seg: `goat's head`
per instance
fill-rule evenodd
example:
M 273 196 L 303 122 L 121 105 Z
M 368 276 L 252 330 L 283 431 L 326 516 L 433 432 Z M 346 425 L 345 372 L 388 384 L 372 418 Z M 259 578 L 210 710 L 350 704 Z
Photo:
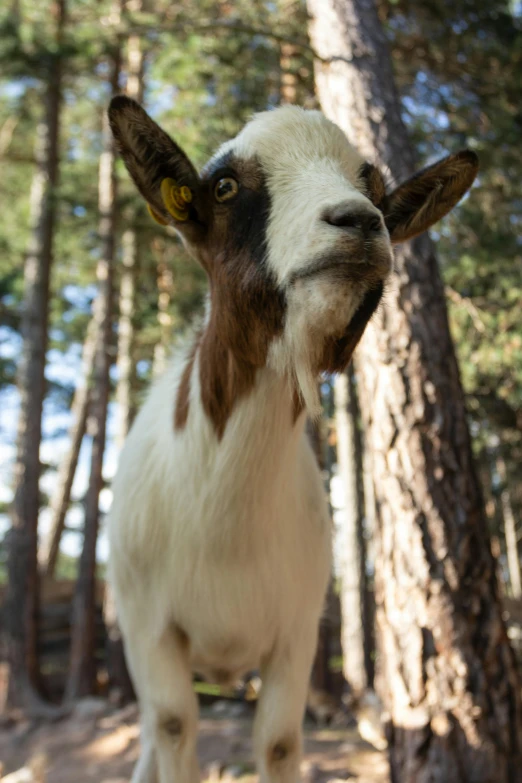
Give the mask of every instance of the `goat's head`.
M 215 310 L 216 328 L 237 361 L 259 367 L 268 362 L 295 378 L 306 402 L 314 408 L 314 377 L 320 370 L 339 371 L 347 365 L 367 322 L 378 305 L 392 262 L 392 243 L 404 241 L 422 232 L 448 212 L 469 188 L 477 172 L 477 157 L 468 150 L 446 158 L 387 193 L 382 174 L 352 147 L 340 129 L 318 112 L 287 107 L 256 115 L 233 140 L 223 145 L 199 175 L 183 151 L 153 121 L 138 104 L 123 96 L 113 99 L 109 113 L 113 133 L 128 170 L 157 220 L 175 226 L 191 254 L 207 269 L 211 288 L 211 310 Z

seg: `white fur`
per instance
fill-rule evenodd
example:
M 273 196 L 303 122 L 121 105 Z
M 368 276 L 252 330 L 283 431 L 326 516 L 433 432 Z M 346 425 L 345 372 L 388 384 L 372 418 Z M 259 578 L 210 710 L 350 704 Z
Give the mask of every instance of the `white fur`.
M 349 142 L 340 128 L 316 111 L 307 111 L 299 107 L 290 106 L 256 115 L 235 139 L 223 145 L 217 153 L 216 158 L 229 151 L 241 158 L 256 158 L 268 176 L 271 210 L 267 233 L 268 247 L 268 263 L 278 283 L 284 287 L 293 273 L 304 269 L 316 256 L 333 250 L 339 241 L 340 231 L 320 218 L 325 208 L 344 203 L 362 206 L 382 219 L 381 213 L 359 189 L 358 173 L 365 160 Z M 271 365 L 292 375 L 297 382 L 310 416 L 317 417 L 321 411 L 316 381 L 310 365 L 315 352 L 321 349 L 324 338 L 343 331 L 366 292 L 365 285 L 344 287 L 325 280 L 314 280 L 312 285 L 296 285 L 289 291 L 285 330 L 282 338 L 273 344 L 270 357 Z M 379 245 L 391 264 L 392 254 L 388 232 L 384 229 L 379 240 L 374 240 L 375 249 Z M 346 258 L 346 264 L 361 264 L 362 258 L 355 256 Z
M 191 684 L 192 670 L 212 679 L 225 676 L 232 682 L 250 669 L 261 669 L 263 684 L 255 724 L 256 753 L 262 781 L 294 782 L 298 776 L 302 720 L 318 625 L 330 571 L 330 525 L 320 473 L 304 432 L 305 414 L 293 421 L 293 385 L 297 377 L 305 402 L 317 412 L 316 380 L 311 369 L 315 347 L 349 321 L 365 292 L 363 285 L 349 289 L 315 278 L 299 281 L 287 291 L 287 314 L 284 333 L 271 347 L 267 366 L 258 372 L 254 390 L 236 403 L 220 442 L 200 400 L 198 354 L 191 374 L 189 417 L 183 430 L 174 432 L 174 405 L 186 355 L 179 355 L 152 390 L 127 439 L 113 487 L 114 501 L 110 516 L 111 570 L 129 662 L 141 703 L 143 724 L 142 753 L 132 783 L 195 783 L 198 774 L 195 750 L 197 707 Z M 272 208 L 268 234 L 269 263 L 281 286 L 318 252 L 334 247 L 338 230 L 319 220 L 322 207 L 350 199 L 371 204 L 354 185 L 361 159 L 339 130 L 318 114 L 284 109 L 255 118 L 232 143 L 236 154 L 257 157 L 268 174 Z M 280 742 L 288 751 L 285 759 L 271 759 L 271 751 Z

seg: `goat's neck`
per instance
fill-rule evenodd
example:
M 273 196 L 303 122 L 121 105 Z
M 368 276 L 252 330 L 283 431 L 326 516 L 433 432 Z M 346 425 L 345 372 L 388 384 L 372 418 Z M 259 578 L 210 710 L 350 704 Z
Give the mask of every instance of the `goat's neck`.
M 205 419 L 210 422 L 219 443 L 219 449 L 230 463 L 237 459 L 237 463 L 245 467 L 250 460 L 258 472 L 264 467 L 268 473 L 281 472 L 281 464 L 294 466 L 305 423 L 305 417 L 297 402 L 295 388 L 290 380 L 264 364 L 260 366 L 249 360 L 247 351 L 234 350 L 222 339 L 221 332 L 209 317 L 205 330 L 199 340 L 195 355 L 197 394 Z

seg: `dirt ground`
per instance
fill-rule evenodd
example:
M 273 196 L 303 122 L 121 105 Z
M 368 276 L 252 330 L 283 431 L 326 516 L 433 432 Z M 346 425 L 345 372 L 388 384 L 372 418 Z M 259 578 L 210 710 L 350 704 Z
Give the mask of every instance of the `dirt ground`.
M 31 762 L 42 762 L 44 755 L 46 768 L 45 783 L 124 783 L 128 781 L 139 751 L 139 733 L 137 708 L 133 705 L 117 712 L 102 702 L 90 700 L 81 704 L 71 717 L 56 722 L 30 726 L 22 722 L 0 729 L 0 759 L 3 764 L 3 776 Z M 305 783 L 325 783 L 334 779 L 348 780 L 352 783 L 388 783 L 386 756 L 360 738 L 356 728 L 322 729 L 307 724 L 302 776 Z M 221 709 L 215 705 L 202 711 L 198 746 L 203 778 L 209 781 L 242 779 L 242 783 L 255 783 L 251 738 L 252 712 L 250 705 L 239 705 L 239 710 Z

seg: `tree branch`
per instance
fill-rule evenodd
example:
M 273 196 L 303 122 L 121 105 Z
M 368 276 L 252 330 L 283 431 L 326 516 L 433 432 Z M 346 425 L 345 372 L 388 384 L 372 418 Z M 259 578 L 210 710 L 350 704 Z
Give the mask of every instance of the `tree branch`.
M 219 30 L 223 30 L 271 39 L 279 43 L 288 43 L 300 49 L 310 52 L 314 57 L 323 63 L 327 63 L 337 60 L 346 60 L 342 56 L 327 58 L 320 57 L 310 43 L 305 39 L 290 37 L 267 27 L 257 27 L 243 22 L 237 19 L 222 20 L 194 21 L 185 19 L 181 22 L 172 22 L 166 14 L 162 19 L 151 20 L 150 15 L 132 14 L 122 24 L 122 30 L 126 35 L 131 32 L 142 33 L 152 30 L 177 34 L 190 32 L 209 33 Z
M 445 285 L 445 290 L 447 297 L 455 304 L 461 306 L 468 312 L 477 331 L 483 335 L 486 331 L 486 326 L 482 319 L 482 315 L 476 306 L 472 302 L 470 298 L 464 297 L 449 285 Z

